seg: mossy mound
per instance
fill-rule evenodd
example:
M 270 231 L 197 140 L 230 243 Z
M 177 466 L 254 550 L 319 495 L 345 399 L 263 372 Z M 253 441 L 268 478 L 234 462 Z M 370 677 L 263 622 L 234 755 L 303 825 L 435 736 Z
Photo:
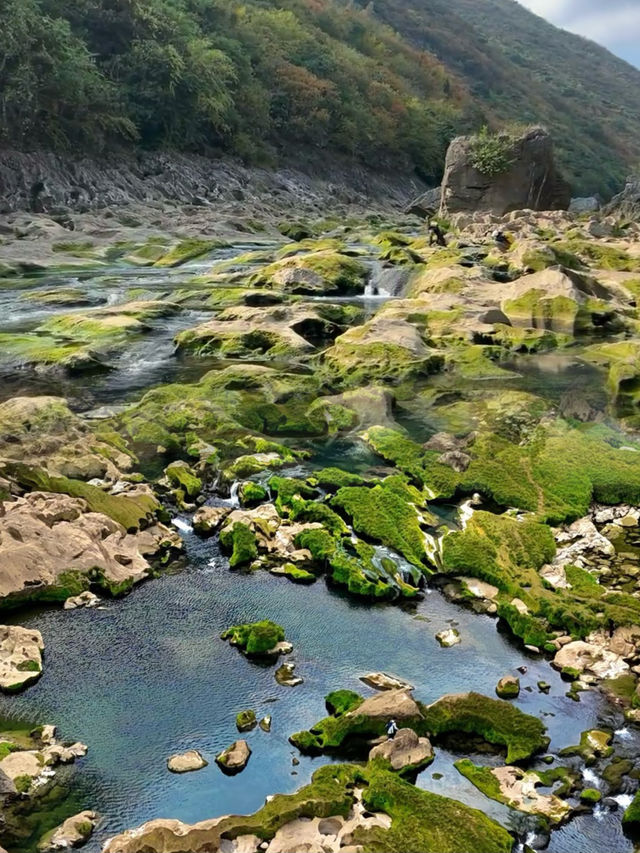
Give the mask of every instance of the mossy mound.
M 216 240 L 205 240 L 194 238 L 190 238 L 181 241 L 177 244 L 168 252 L 160 255 L 155 261 L 154 266 L 161 267 L 174 267 L 193 259 L 201 257 L 217 248 L 221 248 L 227 245 Z M 150 254 L 155 254 L 156 252 L 152 250 Z M 140 255 L 139 249 L 137 254 Z
M 244 732 L 253 730 L 257 725 L 257 720 L 255 711 L 251 710 L 242 710 L 236 716 L 236 726 L 239 732 Z
M 252 276 L 249 281 L 252 286 L 261 287 L 271 287 L 295 294 L 306 295 L 346 295 L 363 292 L 368 269 L 361 261 L 332 250 L 328 249 L 300 254 L 290 258 L 285 258 L 267 266 Z
M 508 764 L 526 760 L 536 753 L 545 749 L 549 742 L 544 725 L 539 719 L 524 713 L 508 702 L 472 692 L 445 696 L 423 709 L 425 727 L 432 737 L 437 738 L 452 734 L 478 737 L 495 746 L 506 748 L 506 758 Z
M 200 494 L 202 487 L 202 481 L 196 474 L 190 466 L 182 462 L 174 462 L 165 469 L 165 474 L 172 486 L 183 491 L 186 496 L 193 498 Z
M 240 522 L 235 522 L 232 526 L 224 528 L 220 533 L 219 540 L 222 547 L 226 552 L 230 552 L 229 564 L 231 568 L 247 565 L 257 558 L 258 554 L 256 535 L 247 525 Z
M 232 626 L 221 634 L 221 639 L 227 640 L 233 645 L 237 646 L 248 656 L 266 656 L 281 642 L 285 641 L 285 633 L 284 628 L 268 619 L 256 622 Z
M 363 486 L 347 486 L 340 488 L 331 502 L 332 506 L 340 509 L 350 518 L 356 532 L 393 549 L 404 556 L 410 563 L 423 568 L 427 560 L 425 544 L 425 536 L 421 528 L 423 518 L 419 508 L 425 508 L 424 496 L 401 477 L 393 476 L 370 488 Z
M 622 823 L 626 830 L 632 831 L 634 835 L 640 833 L 640 791 L 636 793 L 632 802 L 625 811 L 622 818 Z

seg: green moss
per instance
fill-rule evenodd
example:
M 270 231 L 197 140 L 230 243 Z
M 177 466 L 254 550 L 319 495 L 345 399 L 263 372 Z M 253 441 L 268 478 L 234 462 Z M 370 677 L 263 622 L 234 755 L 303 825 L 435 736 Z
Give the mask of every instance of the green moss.
M 19 663 L 16 667 L 17 671 L 24 672 L 40 672 L 41 670 L 40 664 L 34 660 L 27 660 Z
M 308 225 L 298 222 L 282 222 L 277 226 L 280 233 L 284 236 L 296 242 L 300 242 L 315 236 L 312 230 Z
M 325 705 L 327 710 L 330 715 L 337 717 L 341 716 L 348 712 L 356 709 L 364 701 L 362 697 L 353 691 L 345 689 L 341 689 L 328 694 L 325 699 Z
M 524 713 L 508 702 L 491 698 L 473 693 L 446 696 L 424 709 L 424 715 L 426 728 L 435 738 L 455 733 L 481 737 L 488 743 L 507 748 L 507 764 L 525 760 L 548 746 L 549 739 L 545 734 L 545 727 L 539 719 Z
M 334 537 L 327 531 L 323 529 L 311 529 L 303 531 L 296 536 L 295 543 L 296 547 L 302 549 L 306 549 L 310 551 L 314 560 L 321 565 L 325 566 L 334 554 L 337 546 Z
M 331 491 L 335 491 L 344 487 L 365 485 L 365 480 L 358 475 L 338 468 L 325 468 L 315 472 L 309 480 L 324 489 Z
M 27 775 L 22 775 L 17 777 L 13 780 L 16 789 L 18 793 L 25 794 L 29 792 L 31 788 L 32 784 L 32 778 Z
M 261 484 L 249 481 L 250 482 L 243 483 L 239 491 L 242 504 L 246 506 L 254 506 L 264 501 L 268 496 L 268 492 Z
M 617 792 L 621 790 L 624 777 L 630 774 L 634 769 L 634 763 L 631 759 L 615 756 L 607 766 L 603 769 L 601 774 L 604 781 L 609 785 L 613 792 Z
M 228 564 L 233 568 L 250 563 L 258 556 L 257 543 L 256 537 L 254 533 L 247 525 L 240 522 L 235 522 L 232 527 L 224 528 L 221 532 L 219 537 L 221 546 L 228 552 L 232 552 Z
M 0 744 L 0 761 L 1 761 L 13 752 L 19 751 L 21 750 L 21 746 L 12 742 L 6 741 L 2 741 Z
M 200 494 L 202 487 L 202 481 L 189 466 L 179 462 L 170 464 L 165 470 L 165 473 L 173 487 L 181 488 L 189 497 L 193 498 Z
M 596 759 L 600 757 L 608 757 L 613 753 L 613 749 L 610 745 L 612 738 L 611 733 L 596 729 L 591 729 L 581 733 L 580 742 L 578 745 L 566 747 L 559 752 L 560 756 L 569 756 L 578 755 L 582 757 L 588 765 L 595 763 Z
M 304 481 L 299 479 L 276 476 L 272 476 L 269 480 L 268 486 L 272 493 L 276 495 L 275 505 L 280 515 L 285 516 L 290 514 L 296 504 L 300 503 L 301 499 L 313 498 L 317 496 L 317 490 L 309 485 Z
M 290 563 L 284 564 L 284 576 L 295 583 L 306 584 L 310 584 L 315 582 L 316 576 L 312 573 Z
M 245 710 L 240 712 L 236 716 L 236 726 L 239 732 L 252 731 L 257 725 L 257 720 L 255 712 L 252 710 Z
M 231 644 L 239 647 L 249 656 L 261 656 L 267 653 L 280 642 L 285 640 L 284 628 L 269 620 L 232 626 L 221 635 L 222 640 L 229 640 Z
M 640 791 L 636 793 L 632 802 L 625 811 L 622 818 L 623 827 L 637 832 L 640 828 Z
M 161 267 L 174 267 L 201 256 L 226 245 L 218 241 L 190 238 L 180 242 L 168 252 L 155 261 L 154 266 Z
M 331 502 L 332 506 L 341 509 L 351 520 L 355 531 L 387 546 L 395 550 L 416 566 L 424 567 L 426 561 L 425 538 L 420 526 L 421 516 L 418 507 L 424 504 L 423 496 L 414 488 L 403 483 L 401 478 L 392 477 L 373 487 L 351 486 L 340 488 Z
M 468 759 L 461 759 L 453 763 L 455 768 L 477 788 L 486 796 L 499 802 L 505 802 L 498 780 L 491 771 L 491 767 L 478 766 Z
M 269 286 L 282 289 L 292 293 L 311 295 L 321 293 L 343 295 L 362 292 L 368 269 L 361 261 L 330 249 L 325 249 L 278 260 L 252 276 L 248 283 L 253 286 Z M 285 284 L 280 283 L 299 268 L 301 275 Z
M 589 265 L 601 269 L 632 272 L 640 271 L 640 259 L 634 258 L 622 249 L 594 241 L 585 240 L 578 238 L 574 238 L 554 245 L 554 250 L 558 250 L 577 256 Z
M 463 851 L 481 851 L 485 853 L 510 853 L 513 846 L 513 838 L 506 830 L 479 810 L 473 809 L 456 801 L 420 789 L 385 769 L 382 762 L 369 763 L 363 775 L 368 784 L 363 793 L 363 801 L 368 810 L 373 812 L 382 811 L 391 817 L 392 823 L 388 830 L 376 829 L 366 834 L 362 839 L 366 853 L 387 853 L 391 851 L 420 851 L 424 853 L 459 853 Z
M 599 790 L 592 788 L 585 788 L 580 794 L 580 798 L 581 802 L 588 804 L 594 804 L 599 802 L 602 798 L 602 794 Z

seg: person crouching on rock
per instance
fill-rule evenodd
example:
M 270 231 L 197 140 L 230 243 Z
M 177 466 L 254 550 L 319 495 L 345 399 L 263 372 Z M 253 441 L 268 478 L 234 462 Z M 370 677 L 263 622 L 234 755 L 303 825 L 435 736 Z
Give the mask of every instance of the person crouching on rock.
M 428 226 L 429 234 L 429 245 L 432 246 L 435 241 L 438 246 L 446 247 L 447 243 L 444 234 L 442 230 L 436 221 L 430 221 Z
M 387 725 L 386 730 L 387 735 L 389 740 L 393 740 L 398 730 L 397 724 L 394 719 L 391 719 Z
M 492 232 L 492 237 L 496 246 L 500 251 L 505 252 L 510 249 L 512 244 L 512 240 L 509 235 L 502 231 L 497 229 Z

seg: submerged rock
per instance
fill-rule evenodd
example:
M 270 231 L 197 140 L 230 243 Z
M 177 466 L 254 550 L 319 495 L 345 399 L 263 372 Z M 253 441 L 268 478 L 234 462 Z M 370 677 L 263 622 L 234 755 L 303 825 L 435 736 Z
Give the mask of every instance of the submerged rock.
M 42 654 L 44 650 L 44 645 L 42 637 L 39 631 L 16 626 L 0 626 L 0 689 L 6 692 L 16 692 L 24 688 L 38 679 L 42 672 Z
M 190 750 L 182 754 L 175 754 L 169 757 L 167 761 L 167 767 L 171 772 L 180 774 L 199 770 L 207 766 L 208 762 L 203 757 L 199 751 L 195 750 Z
M 278 683 L 283 686 L 292 687 L 297 686 L 303 683 L 303 678 L 299 676 L 294 675 L 295 667 L 295 663 L 284 663 L 275 671 L 275 678 Z

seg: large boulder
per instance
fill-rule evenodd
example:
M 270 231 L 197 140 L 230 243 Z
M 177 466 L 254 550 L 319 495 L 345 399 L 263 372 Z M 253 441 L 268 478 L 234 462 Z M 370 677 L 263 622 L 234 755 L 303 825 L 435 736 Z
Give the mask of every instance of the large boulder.
M 623 216 L 626 218 L 640 220 L 640 174 L 632 175 L 627 178 L 625 187 L 619 195 L 614 196 L 610 203 L 605 207 L 605 212 Z
M 39 846 L 40 851 L 63 850 L 81 846 L 88 841 L 95 827 L 97 820 L 97 813 L 87 810 L 70 817 L 54 830 L 53 834 Z
M 245 740 L 238 740 L 221 752 L 216 758 L 216 762 L 226 775 L 234 775 L 242 771 L 245 767 L 251 754 L 251 749 Z
M 195 750 L 190 750 L 181 754 L 175 754 L 169 757 L 167 761 L 167 766 L 168 770 L 174 773 L 183 773 L 196 771 L 207 766 L 208 762 L 203 757 L 199 751 Z
M 410 728 L 399 729 L 393 739 L 387 740 L 374 747 L 369 754 L 369 759 L 382 758 L 389 762 L 393 771 L 409 771 L 421 769 L 433 760 L 433 750 L 429 739 L 425 737 L 420 737 Z
M 83 591 L 93 581 L 98 582 L 112 594 L 120 594 L 148 575 L 150 564 L 147 558 L 171 547 L 179 547 L 179 537 L 162 524 L 155 524 L 137 533 L 128 533 L 123 526 L 103 513 L 91 512 L 85 500 L 61 494 L 33 492 L 23 498 L 0 503 L 0 598 L 33 600 L 43 598 L 62 601 Z
M 570 187 L 558 173 L 554 161 L 552 140 L 547 131 L 537 126 L 528 130 L 517 139 L 505 135 L 497 138 L 503 150 L 503 165 L 487 174 L 480 170 L 478 151 L 484 140 L 482 136 L 468 137 L 458 137 L 452 141 L 447 154 L 442 187 L 441 208 L 449 213 L 461 212 L 490 211 L 498 215 L 521 209 L 544 210 L 567 209 L 571 199 Z

